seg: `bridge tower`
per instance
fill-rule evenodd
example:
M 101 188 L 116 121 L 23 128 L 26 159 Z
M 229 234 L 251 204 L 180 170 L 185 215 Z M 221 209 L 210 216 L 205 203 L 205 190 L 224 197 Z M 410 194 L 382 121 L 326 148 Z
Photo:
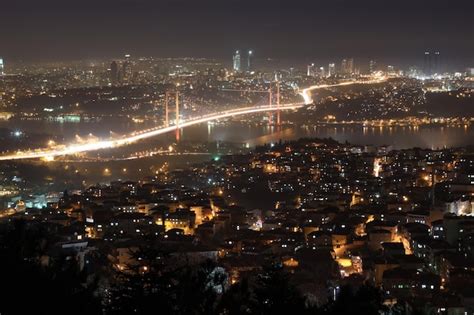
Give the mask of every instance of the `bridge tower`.
M 277 109 L 277 126 L 281 126 L 281 122 L 280 107 L 280 83 L 278 80 L 276 83 L 277 90 L 277 94 L 276 99 L 278 111 Z
M 275 125 L 280 126 L 281 124 L 281 115 L 279 107 L 280 107 L 280 82 L 276 80 L 276 105 L 278 109 L 277 108 L 276 117 L 276 121 Z M 269 104 L 271 108 L 273 106 L 273 102 L 274 94 L 272 84 L 270 82 L 270 86 L 268 90 L 269 96 Z M 272 112 L 270 112 L 268 118 L 269 116 L 269 125 L 272 125 L 274 116 Z
M 268 92 L 269 92 L 269 104 L 271 108 L 272 106 L 272 102 L 273 96 L 271 82 L 270 85 Z M 270 111 L 268 115 L 269 115 L 268 118 L 269 125 L 271 126 L 273 122 L 273 113 Z
M 176 91 L 175 100 L 176 106 L 175 110 L 176 116 L 176 141 L 178 142 L 180 139 L 179 120 L 179 91 Z
M 170 94 L 167 90 L 165 93 L 165 127 L 169 127 L 169 98 Z
M 175 114 L 176 137 L 176 139 L 178 142 L 180 137 L 179 126 L 179 112 L 180 114 L 179 105 L 179 91 L 171 92 L 167 91 L 165 94 L 165 127 L 169 127 L 170 123 L 169 122 L 169 116 L 171 111 L 170 106 L 170 98 L 171 100 L 174 93 L 175 99 L 175 106 L 174 110 Z

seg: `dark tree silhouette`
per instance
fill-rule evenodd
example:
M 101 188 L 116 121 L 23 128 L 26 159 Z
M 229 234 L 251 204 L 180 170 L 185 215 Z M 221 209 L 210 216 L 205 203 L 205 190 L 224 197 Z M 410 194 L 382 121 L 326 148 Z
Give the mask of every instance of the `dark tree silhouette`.
M 217 300 L 216 285 L 223 284 L 226 280 L 221 273 L 215 271 L 217 266 L 210 261 L 197 265 L 172 266 L 163 262 L 167 254 L 149 247 L 143 247 L 134 254 L 149 268 L 145 273 L 137 266 L 131 266 L 126 272 L 122 272 L 117 275 L 117 281 L 112 289 L 107 314 L 154 314 L 158 312 L 164 314 L 212 314 Z
M 361 286 L 355 293 L 353 288 L 349 286 L 345 286 L 341 287 L 341 290 L 337 297 L 336 301 L 323 307 L 323 314 L 345 314 L 378 315 L 381 311 L 385 311 L 388 309 L 381 303 L 383 302 L 381 292 L 372 286 L 365 285 Z
M 281 267 L 275 266 L 265 267 L 263 274 L 262 272 L 257 278 L 254 290 L 253 307 L 256 313 L 263 314 L 268 314 L 283 313 L 288 314 L 293 312 L 296 314 L 302 314 L 306 312 L 305 299 L 295 287 L 290 284 L 288 274 L 282 271 Z
M 97 297 L 98 287 L 96 282 L 86 281 L 85 276 L 79 272 L 77 263 L 74 259 L 62 257 L 50 260 L 47 265 L 41 263 L 49 247 L 57 241 L 46 231 L 47 225 L 30 225 L 23 221 L 16 221 L 10 229 L 0 232 L 0 314 L 113 314 L 184 314 L 188 315 L 211 314 L 354 314 L 374 315 L 386 310 L 382 303 L 381 291 L 369 286 L 362 286 L 356 291 L 349 287 L 343 287 L 336 301 L 323 306 L 318 309 L 307 307 L 305 298 L 290 281 L 289 275 L 278 265 L 265 266 L 260 272 L 229 287 L 227 281 L 226 273 L 213 262 L 209 261 L 196 265 L 173 265 L 167 252 L 152 246 L 153 242 L 149 242 L 133 254 L 140 264 L 130 266 L 125 272 L 114 272 L 108 275 L 107 293 Z
M 222 314 L 235 315 L 251 313 L 252 309 L 251 299 L 252 297 L 248 281 L 245 277 L 242 281 L 235 284 L 231 286 L 229 290 L 223 295 L 218 306 L 217 311 L 218 314 Z
M 279 266 L 271 265 L 273 266 L 266 266 L 262 272 L 257 275 L 253 282 L 249 282 L 245 279 L 240 283 L 234 285 L 223 295 L 218 308 L 218 314 L 287 314 L 291 313 L 300 314 L 311 313 L 305 304 L 305 299 L 301 294 L 289 281 L 288 274 L 283 271 Z
M 94 294 L 95 286 L 84 286 L 85 282 L 78 269 L 77 262 L 73 260 L 57 259 L 44 266 L 40 264 L 42 258 L 51 241 L 43 227 L 39 226 L 28 227 L 24 221 L 14 221 L 12 229 L 0 233 L 0 294 L 1 298 L 0 307 L 0 314 L 93 314 L 101 314 L 101 302 Z

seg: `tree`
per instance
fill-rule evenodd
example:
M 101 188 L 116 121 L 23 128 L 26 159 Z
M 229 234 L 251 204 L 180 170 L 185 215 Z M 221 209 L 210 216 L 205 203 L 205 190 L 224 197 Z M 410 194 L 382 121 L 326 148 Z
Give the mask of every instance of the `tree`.
M 46 231 L 44 225 L 37 225 L 27 226 L 26 221 L 13 221 L 13 227 L 0 235 L 0 292 L 1 299 L 0 308 L 0 314 L 86 314 L 101 314 L 101 305 L 100 300 L 95 294 L 95 289 L 94 285 L 86 286 L 84 279 L 79 272 L 77 262 L 73 260 L 67 260 L 60 257 L 45 266 L 40 264 L 42 257 L 53 241 Z
M 288 275 L 278 266 L 273 265 L 265 267 L 263 271 L 257 275 L 254 282 L 250 282 L 245 278 L 239 283 L 233 285 L 223 296 L 217 309 L 219 314 L 243 314 L 247 313 L 252 314 L 285 314 L 294 312 L 296 314 L 303 314 L 309 311 L 305 305 L 305 299 L 301 294 L 289 281 Z
M 157 250 L 150 246 L 144 246 L 134 253 L 135 257 L 140 258 L 140 265 L 130 266 L 126 272 L 117 272 L 116 283 L 112 286 L 110 301 L 107 310 L 107 314 L 156 314 L 157 312 L 165 314 L 212 314 L 215 308 L 218 295 L 215 288 L 224 285 L 226 278 L 213 262 L 209 261 L 196 265 L 175 266 L 165 262 L 168 257 L 167 253 Z M 146 272 L 142 267 L 147 266 Z
M 243 314 L 250 313 L 252 309 L 251 300 L 252 297 L 248 281 L 245 277 L 242 281 L 235 284 L 230 287 L 230 288 L 222 297 L 217 308 L 217 313 L 219 314 L 238 315 Z
M 382 303 L 383 301 L 381 292 L 375 287 L 366 285 L 362 286 L 355 292 L 353 288 L 349 286 L 342 286 L 335 302 L 330 303 L 323 307 L 325 314 L 345 314 L 378 315 L 382 311 L 387 309 Z
M 306 311 L 305 303 L 305 299 L 298 290 L 294 286 L 290 284 L 288 274 L 286 273 L 278 266 L 273 265 L 265 268 L 263 273 L 258 276 L 254 289 L 253 308 L 258 314 L 292 313 L 301 314 Z

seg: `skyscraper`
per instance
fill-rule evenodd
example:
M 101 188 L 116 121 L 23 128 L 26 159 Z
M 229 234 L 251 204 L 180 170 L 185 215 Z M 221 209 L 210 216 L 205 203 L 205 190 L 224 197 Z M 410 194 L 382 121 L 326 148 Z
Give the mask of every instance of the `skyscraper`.
M 253 51 L 251 50 L 248 51 L 247 60 L 247 71 L 251 72 L 253 68 Z
M 374 73 L 377 69 L 377 64 L 375 60 L 370 60 L 369 63 L 369 72 L 370 74 Z
M 127 82 L 131 81 L 132 80 L 133 72 L 132 66 L 131 57 L 129 54 L 125 54 L 125 59 L 122 65 L 122 79 Z
M 239 72 L 241 71 L 241 57 L 240 52 L 238 49 L 233 56 L 233 70 Z
M 116 61 L 113 61 L 110 66 L 110 82 L 113 84 L 117 83 L 119 78 L 119 72 L 118 65 Z
M 341 62 L 341 66 L 340 71 L 341 73 L 346 74 L 347 72 L 346 73 L 347 69 L 347 59 L 343 59 Z
M 336 70 L 335 63 L 329 63 L 328 68 L 328 77 L 334 76 L 336 74 Z
M 347 59 L 343 59 L 341 62 L 341 72 L 344 74 L 352 74 L 354 71 L 354 62 L 353 58 L 349 58 Z
M 0 56 L 0 75 L 4 75 L 4 62 L 2 58 Z
M 423 71 L 426 76 L 432 76 L 432 75 L 441 73 L 440 60 L 440 52 L 438 51 L 433 52 L 427 51 L 426 50 L 424 54 Z
M 354 73 L 354 60 L 353 58 L 349 58 L 347 61 L 347 73 L 350 74 Z
M 424 53 L 423 70 L 424 74 L 428 76 L 432 74 L 431 71 L 431 65 L 432 61 L 431 59 L 431 55 L 429 51 L 425 51 Z
M 295 77 L 294 76 L 295 71 L 294 67 L 290 67 L 289 72 L 290 79 L 291 78 Z
M 440 58 L 441 58 L 439 50 L 434 53 L 433 60 L 433 67 L 432 72 L 435 74 L 439 74 L 441 73 L 441 69 Z
M 313 63 L 309 64 L 307 66 L 307 76 L 314 76 L 315 74 L 315 64 Z
M 320 67 L 319 70 L 319 75 L 321 78 L 325 77 L 326 73 L 325 74 L 325 69 L 324 67 Z

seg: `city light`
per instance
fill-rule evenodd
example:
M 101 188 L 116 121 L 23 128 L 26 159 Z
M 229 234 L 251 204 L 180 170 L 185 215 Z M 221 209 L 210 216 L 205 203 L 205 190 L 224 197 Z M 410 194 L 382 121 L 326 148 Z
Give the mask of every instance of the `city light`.
M 474 1 L 360 1 L 211 1 L 51 1 L 6 1 L 0 10 L 2 24 L 0 54 L 0 267 L 1 291 L 0 314 L 276 314 L 474 314 L 472 287 L 474 278 L 474 68 L 472 32 Z

